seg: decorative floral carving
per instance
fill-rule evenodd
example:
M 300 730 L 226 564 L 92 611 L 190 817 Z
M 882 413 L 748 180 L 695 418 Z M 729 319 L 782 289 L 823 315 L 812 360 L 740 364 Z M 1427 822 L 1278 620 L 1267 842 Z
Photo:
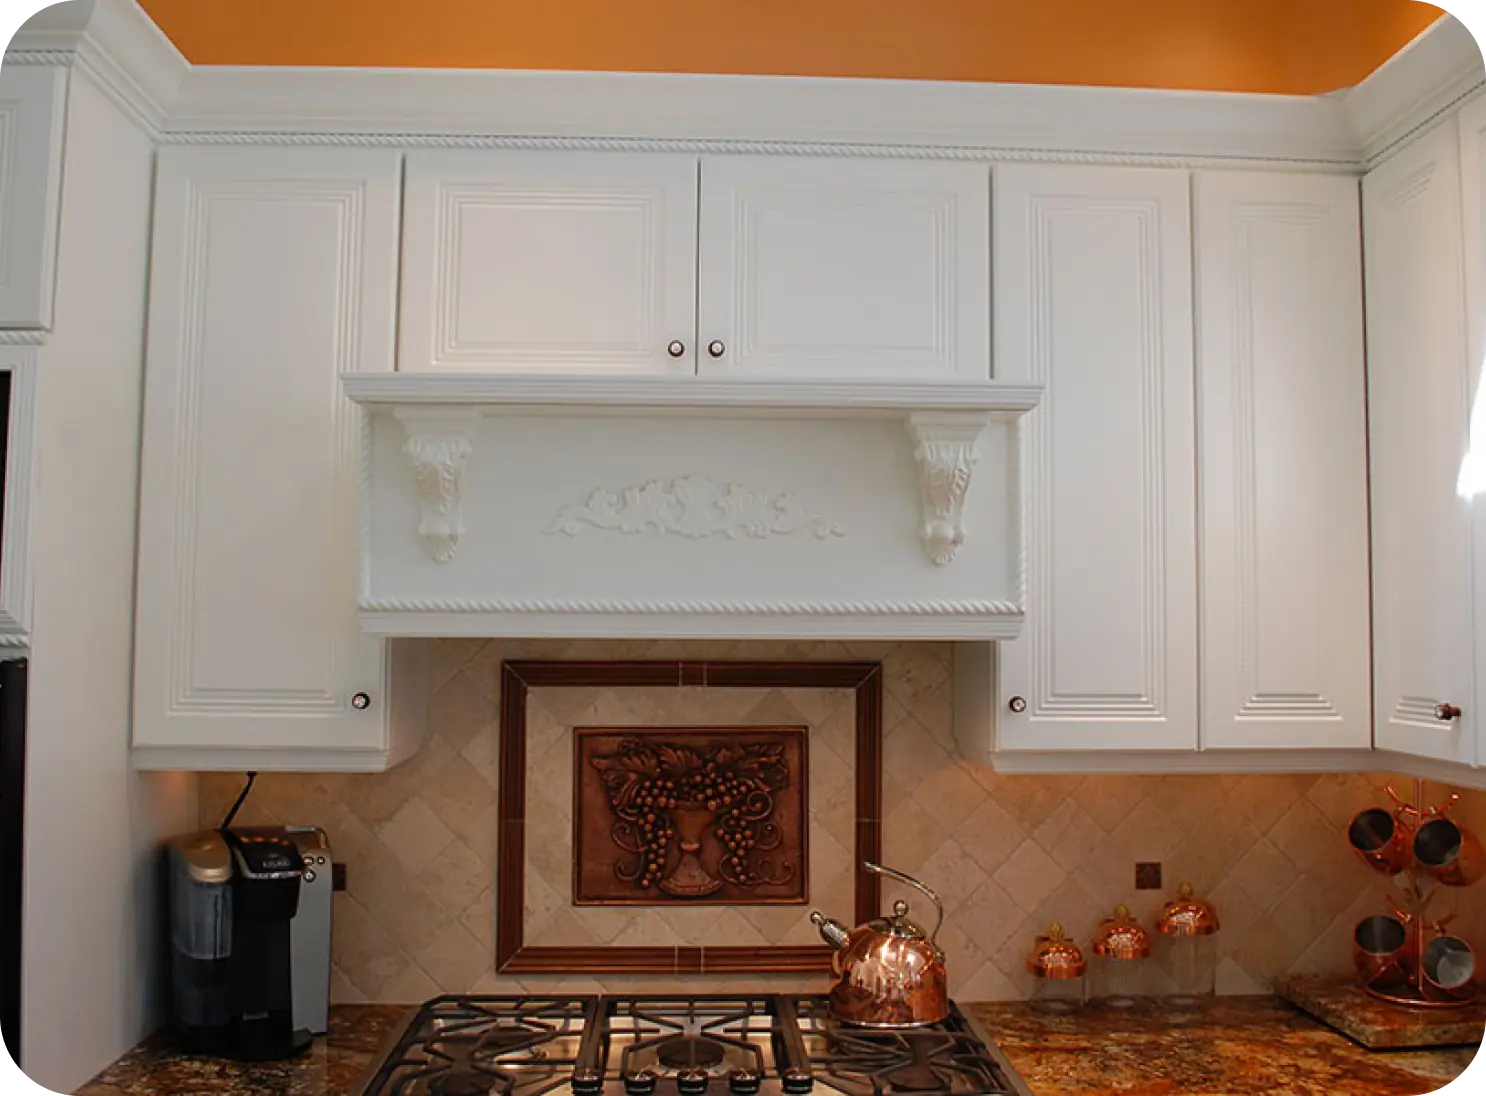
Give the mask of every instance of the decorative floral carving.
M 936 566 L 950 563 L 965 540 L 962 518 L 963 504 L 979 454 L 976 443 L 985 423 L 984 414 L 941 413 L 909 416 L 908 429 L 915 444 L 914 455 L 920 467 L 922 502 L 920 536 L 926 555 Z
M 819 539 L 846 535 L 839 523 L 806 509 L 794 494 L 787 492 L 771 495 L 732 483 L 721 483 L 702 475 L 692 475 L 668 481 L 655 480 L 615 492 L 601 488 L 593 490 L 584 502 L 564 505 L 546 532 L 577 536 L 587 526 L 629 534 L 676 535 L 697 539 L 721 535 L 730 538 L 762 538 L 807 530 Z
M 680 899 L 705 897 L 728 885 L 743 890 L 791 883 L 800 868 L 788 859 L 776 866 L 764 854 L 781 846 L 785 835 L 775 820 L 775 795 L 790 786 L 791 774 L 784 744 L 739 739 L 728 743 L 691 746 L 676 740 L 650 740 L 636 736 L 623 739 L 614 752 L 592 756 L 589 763 L 600 773 L 613 816 L 609 836 L 625 855 L 612 866 L 615 877 L 644 891 L 661 891 Z M 704 866 L 703 848 L 710 843 L 717 851 L 714 869 Z
M 407 435 L 405 451 L 412 460 L 422 503 L 422 512 L 418 531 L 428 554 L 436 563 L 445 564 L 453 558 L 464 530 L 461 505 L 464 469 L 473 447 L 473 435 L 480 419 L 479 411 L 399 408 L 395 412 Z

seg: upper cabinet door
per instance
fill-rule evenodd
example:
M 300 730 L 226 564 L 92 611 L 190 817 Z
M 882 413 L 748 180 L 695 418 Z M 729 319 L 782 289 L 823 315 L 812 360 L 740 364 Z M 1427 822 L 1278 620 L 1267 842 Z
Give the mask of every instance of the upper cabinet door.
M 1371 458 L 1375 647 L 1375 746 L 1462 763 L 1473 761 L 1472 638 L 1470 507 L 1456 491 L 1466 449 L 1470 391 L 1465 340 L 1466 316 L 1462 285 L 1461 200 L 1457 129 L 1449 124 L 1434 129 L 1368 174 L 1363 182 Z M 1440 704 L 1461 706 L 1464 718 L 1440 719 Z M 1482 200 L 1479 185 L 1471 200 Z
M 702 163 L 701 253 L 697 335 L 702 373 L 732 376 L 901 378 L 919 380 L 988 380 L 989 169 L 980 164 L 741 156 L 707 158 Z
M 1000 645 L 999 750 L 1195 749 L 1197 716 L 1195 495 L 1191 262 L 1188 175 L 1185 171 L 1071 166 L 1013 165 L 998 167 L 995 182 L 996 377 L 1044 384 L 1042 403 L 1021 421 L 1027 622 L 1019 640 Z
M 1371 743 L 1366 413 L 1358 186 L 1354 177 L 1201 171 L 1195 178 L 1197 270 L 1201 584 L 1202 744 L 1206 747 L 1291 748 L 1368 747 Z
M 1461 139 L 1465 265 L 1465 291 L 1468 349 L 1466 360 L 1471 411 L 1467 439 L 1471 462 L 1460 478 L 1460 493 L 1473 515 L 1473 558 L 1475 670 L 1474 703 L 1464 716 L 1475 736 L 1475 765 L 1486 766 L 1486 667 L 1481 666 L 1486 657 L 1486 99 L 1476 98 L 1460 112 L 1458 121 Z
M 399 370 L 465 370 L 487 372 L 694 373 L 697 165 L 695 157 L 645 154 L 468 150 L 413 153 L 406 163 Z
M 392 370 L 400 156 L 393 150 L 167 147 L 159 153 L 148 341 L 140 520 L 134 746 L 198 759 L 188 767 L 209 767 L 212 750 L 366 750 L 370 767 L 387 744 L 383 641 L 361 633 L 356 614 L 360 413 L 341 391 L 341 372 Z M 372 698 L 364 710 L 353 701 L 359 691 Z
M 61 179 L 63 129 L 65 113 L 67 69 L 63 66 L 6 64 L 0 70 L 0 328 L 51 328 Z

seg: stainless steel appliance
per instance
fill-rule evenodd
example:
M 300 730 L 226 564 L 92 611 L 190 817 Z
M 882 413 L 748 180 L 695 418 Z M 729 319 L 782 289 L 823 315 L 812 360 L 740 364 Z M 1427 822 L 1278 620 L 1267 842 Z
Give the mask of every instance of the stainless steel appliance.
M 439 997 L 416 1009 L 356 1087 L 354 1096 L 530 1096 L 552 1092 L 586 1096 L 805 1096 L 810 1093 L 868 1096 L 929 1092 L 983 1096 L 1031 1096 L 1029 1088 L 977 1023 L 952 1004 L 942 1022 L 909 1030 L 880 1030 L 842 1024 L 829 1011 L 826 998 L 812 995 L 576 996 Z
M 185 1050 L 245 1060 L 269 1060 L 298 1054 L 309 1046 L 312 1033 L 326 1031 L 328 1014 L 331 860 L 325 833 L 314 828 L 277 826 L 212 829 L 180 837 L 169 843 L 171 975 L 175 1028 Z

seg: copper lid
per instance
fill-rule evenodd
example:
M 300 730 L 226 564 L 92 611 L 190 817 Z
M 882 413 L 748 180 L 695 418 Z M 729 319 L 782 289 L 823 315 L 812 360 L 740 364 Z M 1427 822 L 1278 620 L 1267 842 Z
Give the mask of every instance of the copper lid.
M 1115 908 L 1113 917 L 1102 922 L 1096 934 L 1093 949 L 1097 956 L 1126 960 L 1147 958 L 1151 952 L 1150 939 L 1146 931 L 1140 926 L 1126 906 L 1120 905 Z
M 1055 979 L 1075 979 L 1085 974 L 1086 962 L 1083 955 L 1075 943 L 1067 938 L 1060 923 L 1053 923 L 1046 935 L 1037 937 L 1033 952 L 1027 963 L 1027 970 L 1036 977 Z
M 1191 883 L 1184 882 L 1179 886 L 1178 897 L 1166 904 L 1158 921 L 1158 930 L 1166 935 L 1187 936 L 1209 935 L 1217 931 L 1220 926 L 1216 911 L 1210 903 L 1195 897 Z

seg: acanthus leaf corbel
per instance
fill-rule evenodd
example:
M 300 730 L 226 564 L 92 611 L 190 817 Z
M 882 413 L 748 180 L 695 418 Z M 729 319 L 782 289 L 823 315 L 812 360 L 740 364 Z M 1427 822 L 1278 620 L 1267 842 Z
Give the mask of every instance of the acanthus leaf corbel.
M 921 509 L 920 538 L 926 555 L 936 565 L 943 566 L 951 561 L 966 538 L 963 522 L 963 505 L 979 455 L 977 441 L 989 418 L 987 412 L 914 412 L 908 416 L 906 425 L 914 446 L 914 456 L 920 468 Z
M 435 562 L 445 565 L 454 557 L 463 534 L 462 501 L 464 474 L 482 416 L 478 408 L 446 406 L 409 406 L 393 408 L 393 415 L 402 425 L 406 435 L 404 450 L 411 459 L 421 500 L 421 514 L 418 531 L 426 551 Z

